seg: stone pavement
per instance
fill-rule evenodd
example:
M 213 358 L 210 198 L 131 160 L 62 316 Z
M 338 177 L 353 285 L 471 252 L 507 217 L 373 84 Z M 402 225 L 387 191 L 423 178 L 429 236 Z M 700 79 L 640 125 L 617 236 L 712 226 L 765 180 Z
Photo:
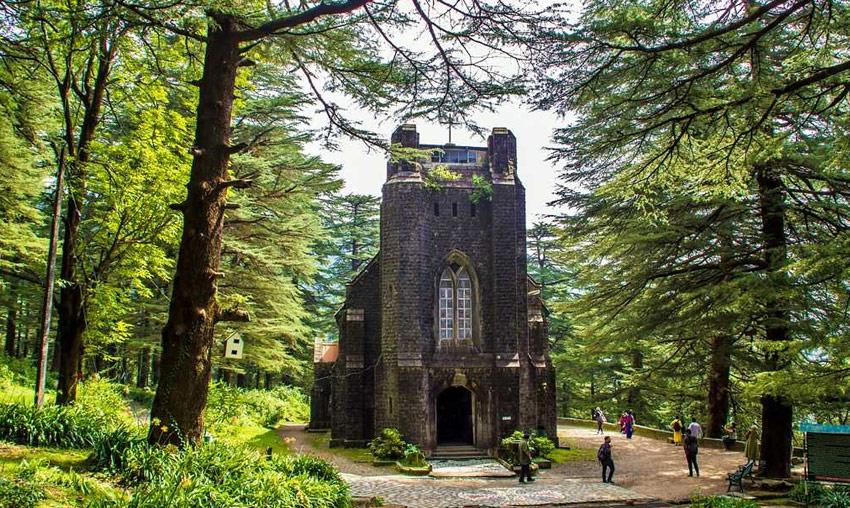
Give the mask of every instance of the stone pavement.
M 428 460 L 432 467 L 430 476 L 435 477 L 508 477 L 512 478 L 516 476 L 514 472 L 507 469 L 501 463 L 494 459 L 488 458 L 480 459 L 455 460 L 447 459 L 434 459 Z
M 343 477 L 350 485 L 353 496 L 382 497 L 387 503 L 401 505 L 411 508 L 446 508 L 523 506 L 604 502 L 648 501 L 648 498 L 630 490 L 614 485 L 579 480 L 539 477 L 535 483 L 522 485 L 515 479 L 482 479 L 448 480 L 424 477 L 376 476 L 367 477 L 343 473 Z

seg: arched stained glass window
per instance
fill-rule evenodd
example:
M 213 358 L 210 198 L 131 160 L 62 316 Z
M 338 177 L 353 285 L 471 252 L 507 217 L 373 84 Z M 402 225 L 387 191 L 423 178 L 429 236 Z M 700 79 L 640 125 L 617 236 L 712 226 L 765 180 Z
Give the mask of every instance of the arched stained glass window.
M 445 269 L 441 277 L 439 288 L 439 326 L 440 340 L 452 340 L 454 337 L 454 283 L 452 275 L 449 269 Z
M 468 274 L 465 270 L 461 270 L 457 277 L 457 339 L 472 339 L 472 285 Z

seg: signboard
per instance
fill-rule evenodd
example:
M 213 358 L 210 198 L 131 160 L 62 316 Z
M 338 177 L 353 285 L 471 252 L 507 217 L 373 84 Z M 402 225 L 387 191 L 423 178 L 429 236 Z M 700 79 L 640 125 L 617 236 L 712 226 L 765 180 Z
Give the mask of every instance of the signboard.
M 807 479 L 815 481 L 850 482 L 850 433 L 835 433 L 806 431 L 807 465 Z

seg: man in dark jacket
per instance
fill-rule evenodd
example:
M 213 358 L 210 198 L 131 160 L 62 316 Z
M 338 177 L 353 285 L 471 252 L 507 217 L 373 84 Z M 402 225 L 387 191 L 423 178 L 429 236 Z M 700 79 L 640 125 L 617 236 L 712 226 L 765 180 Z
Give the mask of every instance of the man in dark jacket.
M 696 477 L 700 476 L 699 468 L 697 460 L 699 445 L 697 437 L 692 434 L 690 429 L 685 428 L 684 431 L 685 436 L 684 437 L 683 446 L 689 470 L 689 476 L 693 476 L 694 470 L 696 473 Z
M 603 443 L 598 450 L 597 457 L 602 466 L 602 477 L 603 483 L 613 483 L 612 479 L 615 469 L 611 449 L 611 436 L 605 436 Z M 608 472 L 607 479 L 606 478 L 606 472 Z
M 531 476 L 530 468 L 531 460 L 531 453 L 529 445 L 529 440 L 530 436 L 529 432 L 525 432 L 522 439 L 519 444 L 518 457 L 521 470 L 519 481 L 521 483 L 525 483 L 527 478 L 528 483 L 535 481 Z

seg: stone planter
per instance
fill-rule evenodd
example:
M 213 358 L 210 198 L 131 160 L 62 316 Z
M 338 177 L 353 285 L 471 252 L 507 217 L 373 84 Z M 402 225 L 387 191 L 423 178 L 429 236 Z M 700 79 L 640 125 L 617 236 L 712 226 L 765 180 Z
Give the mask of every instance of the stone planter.
M 383 460 L 375 459 L 370 463 L 375 467 L 385 467 L 394 466 L 397 462 L 394 460 Z
M 400 462 L 395 462 L 396 467 L 401 473 L 409 475 L 418 476 L 424 476 L 429 474 L 433 467 L 429 464 L 425 467 L 421 467 L 409 466 L 405 465 Z

